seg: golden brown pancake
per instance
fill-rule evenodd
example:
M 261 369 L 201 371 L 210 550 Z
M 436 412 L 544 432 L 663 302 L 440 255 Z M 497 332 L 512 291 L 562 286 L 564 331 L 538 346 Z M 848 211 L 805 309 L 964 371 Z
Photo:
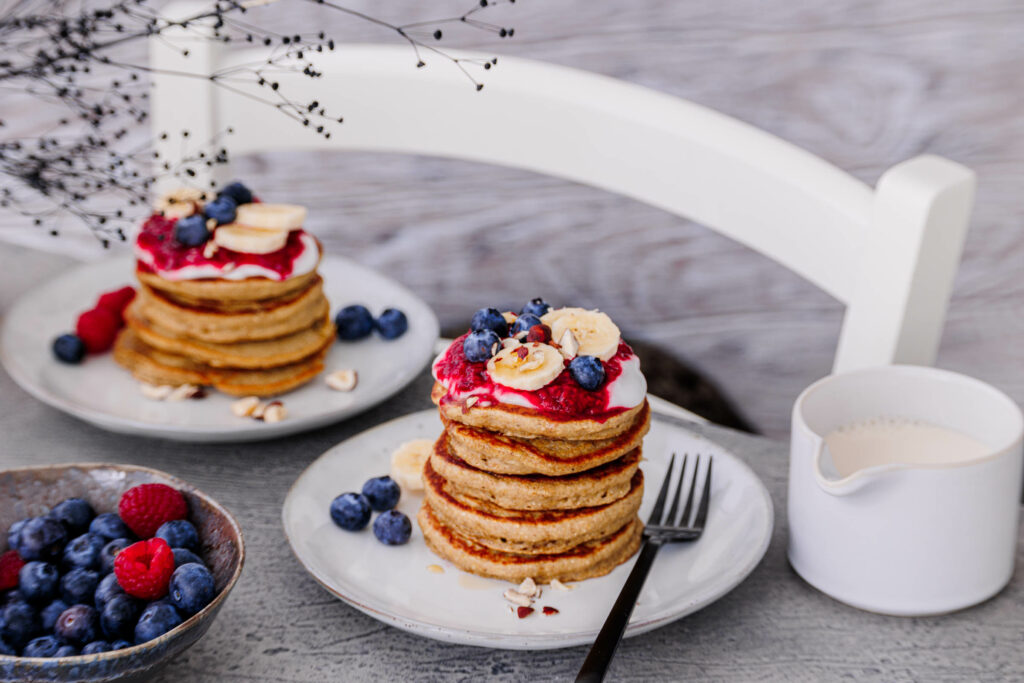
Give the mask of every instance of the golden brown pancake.
M 136 275 L 141 283 L 160 292 L 181 305 L 201 307 L 215 307 L 221 310 L 260 310 L 262 302 L 291 297 L 306 289 L 319 277 L 316 270 L 280 281 L 260 277 L 240 280 L 228 280 L 216 278 L 174 281 L 165 279 L 153 273 L 137 268 Z
M 428 547 L 436 554 L 468 572 L 482 576 L 518 582 L 530 577 L 539 583 L 547 583 L 554 579 L 573 581 L 602 576 L 630 558 L 639 548 L 642 538 L 643 524 L 634 517 L 619 529 L 605 537 L 580 544 L 568 552 L 556 554 L 527 555 L 499 552 L 478 543 L 443 525 L 426 502 L 420 509 L 417 519 Z

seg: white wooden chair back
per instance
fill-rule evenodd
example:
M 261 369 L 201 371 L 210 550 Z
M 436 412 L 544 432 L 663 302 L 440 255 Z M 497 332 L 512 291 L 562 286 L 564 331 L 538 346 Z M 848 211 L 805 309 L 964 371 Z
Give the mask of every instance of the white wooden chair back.
M 305 104 L 314 100 L 345 117 L 328 141 L 268 106 L 209 82 L 171 74 L 184 71 L 205 74 L 266 60 L 265 49 L 234 49 L 209 41 L 171 35 L 151 42 L 153 131 L 171 133 L 157 148 L 172 163 L 181 153 L 180 131 L 189 130 L 193 140 L 207 140 L 231 126 L 234 132 L 225 141 L 232 155 L 287 149 L 375 150 L 455 158 L 519 168 L 575 181 L 621 194 L 703 224 L 778 261 L 847 305 L 834 365 L 835 372 L 888 363 L 933 364 L 972 206 L 975 181 L 973 171 L 937 156 L 920 156 L 886 170 L 874 190 L 826 161 L 758 129 L 685 100 L 600 75 L 531 60 L 503 57 L 485 74 L 485 88 L 478 92 L 453 64 L 436 57 L 420 70 L 408 45 L 348 45 L 315 56 L 321 79 L 284 71 L 275 77 L 292 100 Z M 273 91 L 232 81 L 231 87 L 265 100 Z M 169 6 L 167 16 L 185 16 L 192 3 Z

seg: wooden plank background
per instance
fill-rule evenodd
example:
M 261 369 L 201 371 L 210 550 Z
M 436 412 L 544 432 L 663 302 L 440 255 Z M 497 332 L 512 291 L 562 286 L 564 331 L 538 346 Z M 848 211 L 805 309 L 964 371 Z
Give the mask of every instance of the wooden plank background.
M 1024 403 L 1024 251 L 1020 229 L 1024 203 L 1024 4 L 1016 0 L 835 0 L 825 3 L 795 3 L 782 0 L 713 0 L 669 1 L 563 0 L 556 2 L 519 1 L 513 7 L 494 9 L 493 19 L 517 29 L 513 40 L 499 41 L 474 33 L 450 33 L 444 44 L 557 62 L 640 83 L 717 109 L 792 141 L 873 184 L 888 166 L 923 152 L 937 153 L 968 165 L 980 174 L 977 203 L 938 364 L 990 381 Z M 420 292 L 448 325 L 461 323 L 482 305 L 513 306 L 533 296 L 607 310 L 630 337 L 655 342 L 708 373 L 767 434 L 785 435 L 792 401 L 803 386 L 828 372 L 842 314 L 841 305 L 773 262 L 707 230 L 656 210 L 594 189 L 529 173 L 454 161 L 378 154 L 276 153 L 235 160 L 235 173 L 268 197 L 308 204 L 311 227 L 330 249 L 378 268 Z M 323 27 L 342 40 L 365 42 L 394 40 L 387 31 L 289 0 L 250 15 L 250 20 Z M 86 236 L 43 239 L 17 215 L 0 214 L 0 238 L 87 257 L 97 254 Z M 461 13 L 467 2 L 393 3 L 383 8 L 367 0 L 346 5 L 403 21 Z M 3 119 L 28 126 L 29 107 L 5 94 Z

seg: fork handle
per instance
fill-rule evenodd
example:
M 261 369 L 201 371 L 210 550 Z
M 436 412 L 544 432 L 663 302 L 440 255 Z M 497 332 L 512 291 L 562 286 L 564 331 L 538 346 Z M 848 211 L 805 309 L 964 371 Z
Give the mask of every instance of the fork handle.
M 576 683 L 599 683 L 604 680 L 608 668 L 628 623 L 652 564 L 661 546 L 661 543 L 645 539 L 637 560 L 629 576 L 588 654 L 576 678 Z

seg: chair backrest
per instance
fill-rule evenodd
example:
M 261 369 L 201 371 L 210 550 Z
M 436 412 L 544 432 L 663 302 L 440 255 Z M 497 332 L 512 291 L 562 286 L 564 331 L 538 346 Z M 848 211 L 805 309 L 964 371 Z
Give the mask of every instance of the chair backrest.
M 152 120 L 154 133 L 189 130 L 193 140 L 208 140 L 231 126 L 235 132 L 225 141 L 232 155 L 287 149 L 373 150 L 456 158 L 530 170 L 616 192 L 705 225 L 776 260 L 847 305 L 834 365 L 835 372 L 888 363 L 933 364 L 973 202 L 975 178 L 971 170 L 936 156 L 919 156 L 885 171 L 874 190 L 826 161 L 749 125 L 687 101 L 632 84 L 575 69 L 504 56 L 486 73 L 485 88 L 478 92 L 456 67 L 437 57 L 420 70 L 408 45 L 346 45 L 315 56 L 320 79 L 286 71 L 274 75 L 291 100 L 305 104 L 315 100 L 345 118 L 328 141 L 251 98 L 268 99 L 271 90 L 232 80 L 230 90 L 206 81 L 176 76 L 175 71 L 207 74 L 266 61 L 265 49 L 233 49 L 193 37 L 168 34 L 150 43 L 153 80 Z M 181 141 L 173 136 L 157 145 L 165 160 L 181 155 Z M 168 16 L 186 16 L 196 5 L 185 2 L 168 7 Z

